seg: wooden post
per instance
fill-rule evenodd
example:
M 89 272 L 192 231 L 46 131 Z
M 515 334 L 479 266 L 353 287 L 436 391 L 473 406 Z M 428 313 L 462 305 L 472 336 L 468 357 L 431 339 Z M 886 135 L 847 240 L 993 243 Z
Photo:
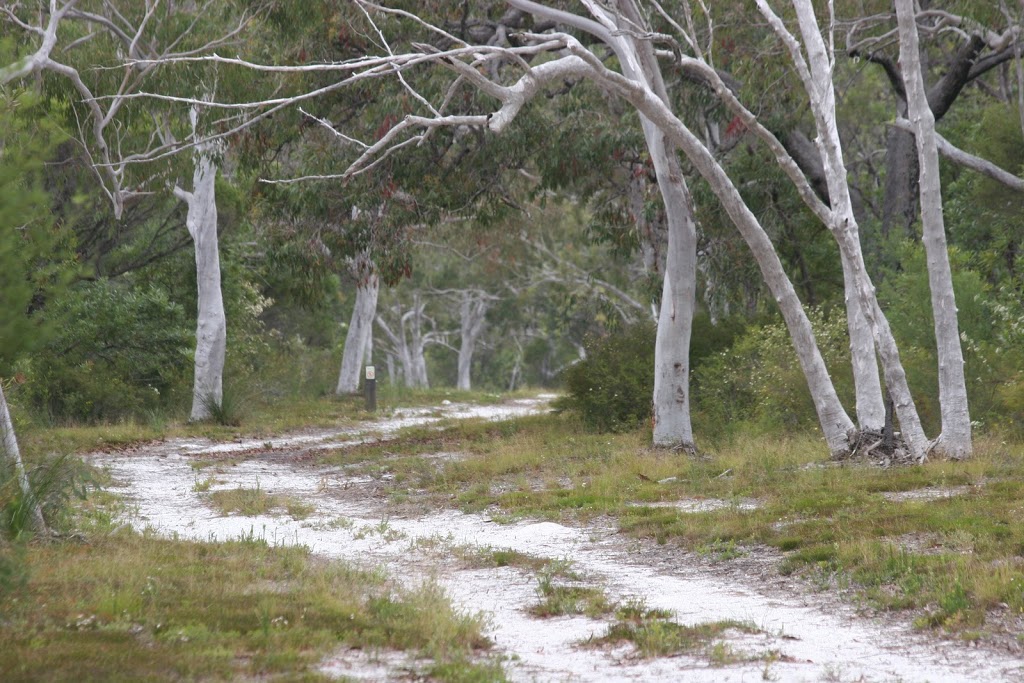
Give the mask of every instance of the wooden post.
M 367 365 L 365 372 L 365 382 L 364 387 L 366 403 L 366 410 L 369 412 L 376 412 L 376 391 L 375 368 L 371 365 Z

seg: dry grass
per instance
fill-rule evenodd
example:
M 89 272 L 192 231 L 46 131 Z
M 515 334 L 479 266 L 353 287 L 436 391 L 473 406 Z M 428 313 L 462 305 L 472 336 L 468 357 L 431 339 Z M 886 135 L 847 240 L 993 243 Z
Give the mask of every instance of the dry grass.
M 130 534 L 119 534 L 82 543 L 34 545 L 26 548 L 27 585 L 2 598 L 0 629 L 0 667 L 6 681 L 109 680 L 230 680 L 286 677 L 290 680 L 320 680 L 315 663 L 340 646 L 405 650 L 434 661 L 432 680 L 504 680 L 494 662 L 471 663 L 487 645 L 477 618 L 456 614 L 440 590 L 430 586 L 411 593 L 392 589 L 382 576 L 353 569 L 342 563 L 317 561 L 301 548 L 273 548 L 262 542 L 197 543 L 163 540 Z

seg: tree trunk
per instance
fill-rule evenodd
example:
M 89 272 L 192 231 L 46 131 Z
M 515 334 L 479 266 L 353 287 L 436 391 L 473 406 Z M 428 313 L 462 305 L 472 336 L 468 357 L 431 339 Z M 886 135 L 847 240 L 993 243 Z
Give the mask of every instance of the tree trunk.
M 817 142 L 826 172 L 829 192 L 832 202 L 830 227 L 839 245 L 841 257 L 848 271 L 847 281 L 855 287 L 846 294 L 859 300 L 861 312 L 870 328 L 881 358 L 887 385 L 898 409 L 904 437 L 912 454 L 922 458 L 926 455 L 928 444 L 909 390 L 894 338 L 875 297 L 874 288 L 866 271 L 860 244 L 857 223 L 853 213 L 835 114 L 835 99 L 832 75 L 833 54 L 827 49 L 820 33 L 812 5 L 809 0 L 792 0 L 809 57 L 804 59 L 799 43 L 764 0 L 757 0 L 758 7 L 789 51 L 807 92 L 818 132 Z M 883 401 L 881 422 L 884 427 L 884 405 Z
M 817 131 L 816 143 L 822 160 L 833 219 L 832 232 L 838 238 L 843 231 L 848 248 L 840 250 L 846 296 L 846 307 L 858 421 L 861 430 L 881 431 L 885 422 L 885 407 L 879 375 L 872 330 L 865 308 L 873 306 L 873 300 L 863 301 L 859 295 L 859 280 L 868 277 L 864 267 L 858 228 L 837 126 L 835 94 L 830 64 L 834 61 L 834 54 L 827 49 L 821 35 L 813 8 L 808 0 L 793 0 L 807 52 L 809 69 L 805 85 L 814 115 Z M 793 60 L 801 59 L 797 51 Z
M 624 83 L 608 71 L 598 71 L 595 64 L 595 75 L 598 81 L 629 101 L 681 149 L 696 169 L 704 178 L 747 243 L 775 300 L 780 307 L 808 385 L 825 439 L 832 454 L 846 453 L 856 429 L 840 402 L 816 343 L 810 323 L 769 237 L 717 160 L 699 140 L 650 89 Z M 580 50 L 578 56 L 589 60 L 589 53 Z
M 409 351 L 411 366 L 411 382 L 409 386 L 416 388 L 429 388 L 429 383 L 424 352 L 427 341 L 423 328 L 423 314 L 425 306 L 420 300 L 420 295 L 418 291 L 414 293 L 413 304 L 410 317 L 411 325 Z
M 851 362 L 854 381 L 857 419 L 860 430 L 876 432 L 881 430 L 885 423 L 885 406 L 879 374 L 878 363 L 871 326 L 865 316 L 861 298 L 857 293 L 857 278 L 854 266 L 847 257 L 841 257 L 843 271 L 848 333 L 850 337 Z
M 211 418 L 211 408 L 221 406 L 223 377 L 226 349 L 226 320 L 222 296 L 217 227 L 217 213 L 215 187 L 217 168 L 208 151 L 201 150 L 196 159 L 192 191 L 187 193 L 176 189 L 176 193 L 186 201 L 188 207 L 186 223 L 194 242 L 197 278 L 198 301 L 193 397 L 190 421 L 199 421 Z
M 369 271 L 357 285 L 355 302 L 346 338 L 336 391 L 337 395 L 358 393 L 363 359 L 368 355 L 373 323 L 376 316 L 376 310 L 379 291 L 379 278 L 370 265 Z
M 469 391 L 471 387 L 471 376 L 472 358 L 475 350 L 475 346 L 484 327 L 488 303 L 483 292 L 463 292 L 460 306 L 461 336 L 457 368 L 457 389 Z
M 663 135 L 646 120 L 644 126 L 662 194 L 665 200 L 669 229 L 662 300 L 659 313 L 655 346 L 655 369 L 653 399 L 653 443 L 657 446 L 694 450 L 695 446 L 691 423 L 689 381 L 690 377 L 689 356 L 696 287 L 696 228 L 689 197 L 675 147 L 665 141 Z
M 891 126 L 886 134 L 885 167 L 886 171 L 882 209 L 882 239 L 887 240 L 894 230 L 902 238 L 917 239 L 914 225 L 917 215 L 917 199 L 919 192 L 919 165 L 913 136 L 906 132 Z
M 958 327 L 958 319 L 945 234 L 934 115 L 928 102 L 921 69 L 917 30 L 913 0 L 895 0 L 900 38 L 900 61 L 907 94 L 908 117 L 914 127 L 920 171 L 919 182 L 924 244 L 926 253 L 939 367 L 939 393 L 942 429 L 935 447 L 943 454 L 957 459 L 971 455 L 971 429 L 964 372 L 964 365 Z
M 22 461 L 13 425 L 3 389 L 2 382 L 0 382 L 0 458 L 7 460 L 12 467 L 22 492 L 24 504 L 31 506 L 28 516 L 28 528 L 37 533 L 45 531 L 46 527 L 39 504 L 35 499 L 29 480 Z
M 689 381 L 690 377 L 689 356 L 696 287 L 696 225 L 693 215 L 692 202 L 681 168 L 677 149 L 649 119 L 641 114 L 641 122 L 647 148 L 652 160 L 667 219 L 668 238 L 662 299 L 658 319 L 655 349 L 653 404 L 653 442 L 655 446 L 695 450 L 691 419 Z M 648 87 L 668 106 L 669 100 L 660 69 L 650 42 L 620 38 L 617 51 L 632 56 L 621 61 L 624 74 Z M 620 0 L 619 6 L 626 20 L 640 26 L 644 25 L 634 0 Z

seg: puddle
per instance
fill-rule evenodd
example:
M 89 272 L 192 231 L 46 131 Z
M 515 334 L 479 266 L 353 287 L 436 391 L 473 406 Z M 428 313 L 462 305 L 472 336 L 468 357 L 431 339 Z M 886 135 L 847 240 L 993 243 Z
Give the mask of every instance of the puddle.
M 165 534 L 204 540 L 227 540 L 255 534 L 274 544 L 304 544 L 317 554 L 369 567 L 381 567 L 410 588 L 435 580 L 463 611 L 485 614 L 496 653 L 505 657 L 511 681 L 611 682 L 615 681 L 686 682 L 753 681 L 890 681 L 948 683 L 963 681 L 1017 681 L 1024 678 L 1024 663 L 1002 654 L 969 649 L 956 643 L 935 641 L 902 625 L 857 618 L 852 607 L 840 605 L 836 599 L 757 585 L 757 577 L 736 578 L 735 574 L 668 555 L 669 549 L 625 538 L 610 526 L 567 527 L 553 522 L 494 523 L 487 515 L 440 510 L 414 517 L 388 516 L 386 500 L 369 495 L 366 478 L 350 477 L 340 468 L 297 467 L 271 454 L 256 455 L 216 474 L 217 488 L 259 487 L 269 493 L 293 495 L 317 507 L 304 521 L 281 516 L 219 516 L 194 489 L 198 477 L 190 463 L 211 448 L 165 451 L 166 443 L 129 454 L 103 454 L 94 457 L 127 485 L 122 491 L 138 509 L 131 523 Z M 608 621 L 584 617 L 534 618 L 526 610 L 538 600 L 536 575 L 512 567 L 460 569 L 444 549 L 456 546 L 514 550 L 535 556 L 571 560 L 574 568 L 615 600 L 640 599 L 649 607 L 669 610 L 680 623 L 690 624 L 727 619 L 751 622 L 765 633 L 728 640 L 733 649 L 751 656 L 777 651 L 776 662 L 750 661 L 712 669 L 704 659 L 683 656 L 642 661 L 627 647 L 597 649 L 578 647 L 581 641 L 604 634 Z M 325 674 L 357 680 L 409 680 L 420 664 L 400 654 L 344 650 L 322 662 Z M 445 406 L 443 413 L 492 418 L 541 409 L 535 401 L 485 407 Z M 661 504 L 692 512 L 735 507 L 752 510 L 757 502 L 689 499 Z M 399 421 L 439 419 L 420 414 L 374 422 L 373 430 L 388 429 Z M 271 441 L 294 447 L 296 436 Z

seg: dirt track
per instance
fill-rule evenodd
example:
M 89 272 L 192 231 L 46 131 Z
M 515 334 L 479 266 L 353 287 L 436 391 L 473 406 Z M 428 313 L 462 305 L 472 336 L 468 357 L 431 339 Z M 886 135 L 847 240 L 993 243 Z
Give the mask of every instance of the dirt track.
M 919 634 L 904 624 L 859 618 L 832 594 L 808 592 L 807 585 L 778 576 L 772 550 L 754 551 L 737 561 L 713 563 L 673 548 L 629 539 L 617 533 L 611 524 L 572 528 L 549 522 L 495 523 L 489 517 L 442 509 L 398 517 L 382 494 L 382 482 L 341 469 L 313 467 L 299 457 L 305 451 L 361 441 L 411 425 L 455 417 L 505 418 L 543 409 L 542 398 L 492 407 L 450 405 L 431 410 L 409 411 L 350 431 L 326 430 L 267 440 L 221 444 L 183 440 L 162 442 L 120 453 L 93 455 L 95 463 L 107 466 L 135 506 L 131 524 L 187 538 L 226 540 L 254 534 L 276 544 L 306 544 L 314 553 L 363 565 L 381 566 L 407 586 L 436 580 L 461 609 L 487 614 L 496 651 L 506 656 L 508 676 L 517 681 L 961 681 L 1024 681 L 1024 661 Z M 454 560 L 452 549 L 468 546 L 512 549 L 535 556 L 571 560 L 575 570 L 619 600 L 641 597 L 647 606 L 670 610 L 681 624 L 733 619 L 749 622 L 761 629 L 759 635 L 731 635 L 728 643 L 734 652 L 751 660 L 713 668 L 705 658 L 678 657 L 641 660 L 628 647 L 601 649 L 579 647 L 580 641 L 603 633 L 609 621 L 584 617 L 534 618 L 526 610 L 538 601 L 536 575 L 513 567 L 474 568 Z M 259 488 L 269 493 L 290 495 L 316 507 L 314 512 L 300 522 L 285 516 L 221 516 L 209 507 L 206 493 L 195 492 L 197 481 L 211 474 L 215 479 L 212 489 Z M 398 653 L 339 652 L 323 663 L 323 671 L 360 681 L 410 680 L 419 666 Z M 224 466 L 196 472 L 193 462 L 212 457 L 230 458 Z

